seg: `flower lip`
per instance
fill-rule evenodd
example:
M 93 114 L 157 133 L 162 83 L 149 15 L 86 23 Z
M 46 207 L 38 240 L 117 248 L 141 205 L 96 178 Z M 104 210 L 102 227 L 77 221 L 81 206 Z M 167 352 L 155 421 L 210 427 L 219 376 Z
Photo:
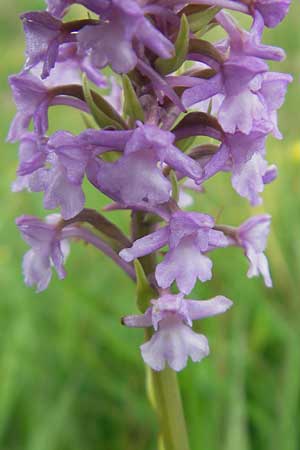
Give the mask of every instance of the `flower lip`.
M 232 306 L 232 302 L 227 298 L 222 296 L 218 296 L 206 301 L 201 301 L 185 299 L 183 293 L 177 294 L 165 294 L 157 299 L 151 300 L 151 305 L 143 315 L 129 316 L 123 318 L 122 324 L 131 327 L 154 327 L 154 333 L 150 340 L 141 346 L 142 357 L 147 364 L 155 370 L 162 370 L 166 363 L 172 368 L 177 371 L 182 370 L 186 365 L 189 356 L 193 361 L 199 361 L 209 353 L 209 348 L 207 340 L 205 336 L 195 333 L 192 329 L 192 321 L 220 314 L 226 311 Z

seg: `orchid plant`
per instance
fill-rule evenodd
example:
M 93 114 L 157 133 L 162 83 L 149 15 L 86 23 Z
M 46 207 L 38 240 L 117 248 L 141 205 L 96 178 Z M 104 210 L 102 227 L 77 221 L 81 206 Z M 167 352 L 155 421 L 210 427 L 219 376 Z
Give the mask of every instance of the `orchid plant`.
M 192 300 L 188 298 L 198 280 L 203 283 L 212 278 L 212 261 L 209 254 L 219 247 L 240 246 L 249 263 L 248 278 L 262 274 L 266 286 L 271 287 L 272 283 L 265 251 L 271 220 L 268 214 L 254 216 L 237 227 L 217 223 L 215 218 L 201 211 L 192 211 L 193 197 L 189 194 L 203 195 L 205 182 L 220 172 L 230 172 L 233 189 L 253 205 L 260 204 L 264 186 L 277 178 L 277 168 L 266 161 L 266 138 L 271 135 L 278 139 L 282 137 L 277 124 L 277 110 L 282 106 L 291 75 L 270 71 L 267 61 L 281 61 L 285 55 L 282 49 L 261 43 L 264 27 L 276 27 L 287 14 L 291 0 L 47 0 L 46 11 L 25 12 L 21 17 L 26 37 L 26 62 L 21 72 L 9 78 L 17 110 L 9 131 L 8 141 L 19 142 L 19 165 L 13 191 L 27 190 L 44 193 L 45 210 L 59 209 L 60 213 L 51 214 L 44 219 L 25 215 L 15 220 L 23 238 L 30 247 L 23 260 L 24 283 L 41 291 L 48 287 L 54 269 L 61 280 L 67 275 L 64 266 L 71 240 L 81 240 L 92 245 L 114 261 L 136 283 L 139 314 L 121 318 L 124 326 L 145 328 L 146 342 L 140 346 L 141 356 L 149 368 L 153 397 L 161 428 L 162 445 L 165 450 L 187 450 L 189 446 L 176 375 L 190 359 L 196 363 L 209 354 L 208 338 L 193 331 L 192 321 L 223 313 L 232 306 L 232 301 L 221 295 L 208 300 Z M 54 104 L 78 109 L 84 119 L 87 129 L 77 136 L 63 129 L 48 136 L 48 111 Z M 109 200 L 104 212 L 86 208 L 82 183 L 85 178 Z M 109 210 L 131 210 L 130 237 L 107 217 Z M 65 16 L 74 3 L 82 5 L 83 17 L 76 20 L 66 20 Z M 248 15 L 252 21 L 249 30 L 242 28 L 237 20 L 242 14 Z M 219 28 L 224 38 L 213 43 L 209 30 Z

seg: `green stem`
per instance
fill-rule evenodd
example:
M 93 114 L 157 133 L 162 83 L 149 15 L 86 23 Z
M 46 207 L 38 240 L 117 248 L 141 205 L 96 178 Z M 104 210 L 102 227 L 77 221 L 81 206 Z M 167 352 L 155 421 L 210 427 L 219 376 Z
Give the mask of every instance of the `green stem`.
M 187 431 L 178 381 L 176 372 L 168 367 L 159 372 L 147 368 L 148 372 L 148 391 L 151 403 L 152 403 L 158 418 L 163 446 L 163 450 L 189 450 L 189 445 Z M 133 238 L 141 237 L 151 232 L 151 225 L 147 225 L 144 214 L 140 212 L 133 213 L 132 222 L 132 228 Z M 140 259 L 141 264 L 142 264 L 146 275 L 154 273 L 156 263 L 155 256 L 151 255 Z M 152 330 L 147 328 L 145 332 L 146 341 L 152 338 Z
M 188 437 L 179 386 L 176 372 L 168 367 L 159 372 L 149 369 L 150 374 L 149 379 L 151 392 L 155 410 L 158 418 L 163 446 L 163 450 L 189 450 L 189 446 Z M 151 332 L 146 333 L 147 338 L 151 336 Z

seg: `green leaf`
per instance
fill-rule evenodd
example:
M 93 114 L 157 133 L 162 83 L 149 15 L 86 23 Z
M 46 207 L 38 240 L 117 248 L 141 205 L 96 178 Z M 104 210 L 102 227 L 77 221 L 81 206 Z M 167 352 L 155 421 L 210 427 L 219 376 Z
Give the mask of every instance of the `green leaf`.
M 124 74 L 122 78 L 123 85 L 124 103 L 124 112 L 130 119 L 134 121 L 139 120 L 144 122 L 144 112 L 134 89 L 130 80 L 128 76 Z
M 156 402 L 154 388 L 153 383 L 151 370 L 149 366 L 147 365 L 145 366 L 146 372 L 146 391 L 148 399 L 152 407 L 155 411 L 157 411 L 157 407 Z M 151 337 L 152 336 L 148 337 L 151 338 Z
M 118 114 L 104 98 L 100 94 L 90 90 L 87 79 L 86 75 L 84 73 L 83 78 L 83 90 L 85 99 L 91 111 L 91 113 L 100 128 L 112 127 L 118 129 L 122 129 L 126 127 L 126 123 L 122 121 L 121 117 Z
M 203 35 L 207 33 L 211 30 L 218 26 L 218 24 L 213 22 L 210 23 L 204 27 L 199 30 L 201 31 L 196 32 L 195 35 L 197 38 L 201 38 Z
M 210 22 L 221 9 L 220 7 L 213 7 L 206 9 L 206 10 L 195 13 L 188 16 L 188 20 L 191 31 L 195 33 L 201 32 L 204 29 L 206 29 Z
M 156 297 L 156 293 L 151 287 L 148 280 L 140 261 L 137 258 L 134 262 L 135 272 L 136 272 L 137 284 L 136 292 L 138 308 L 143 314 L 149 306 L 149 301 Z
M 156 60 L 155 65 L 161 74 L 166 75 L 178 69 L 184 62 L 188 51 L 189 43 L 189 37 L 190 29 L 188 21 L 186 16 L 182 14 L 181 20 L 180 27 L 175 44 L 175 56 L 171 58 L 167 59 L 159 58 Z
M 212 100 L 213 99 L 210 99 L 207 111 L 207 114 L 211 115 L 212 111 L 212 105 L 213 107 Z
M 81 112 L 82 119 L 86 128 L 90 128 L 93 129 L 95 128 L 95 124 L 93 120 L 90 115 L 84 112 Z
M 194 143 L 197 137 L 195 136 L 191 136 L 189 137 L 176 142 L 176 146 L 184 152 L 185 152 L 191 148 L 191 147 Z
M 171 170 L 169 175 L 172 186 L 172 199 L 177 203 L 179 199 L 179 187 L 178 180 L 176 174 L 174 170 Z

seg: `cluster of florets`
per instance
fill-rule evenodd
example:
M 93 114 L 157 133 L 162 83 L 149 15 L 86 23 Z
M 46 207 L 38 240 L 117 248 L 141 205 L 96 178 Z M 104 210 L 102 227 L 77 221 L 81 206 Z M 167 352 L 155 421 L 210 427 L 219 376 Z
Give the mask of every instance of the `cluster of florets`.
M 192 321 L 224 312 L 231 306 L 231 301 L 221 295 L 206 301 L 184 299 L 199 281 L 204 282 L 212 278 L 211 252 L 220 247 L 239 246 L 249 261 L 248 277 L 262 274 L 267 287 L 272 285 L 267 259 L 264 253 L 271 220 L 269 215 L 255 216 L 238 227 L 216 224 L 214 218 L 202 212 L 186 211 L 194 203 L 188 191 L 202 192 L 206 181 L 221 171 L 231 172 L 232 188 L 253 205 L 260 204 L 263 187 L 277 177 L 276 167 L 267 163 L 265 145 L 268 134 L 281 139 L 277 123 L 277 110 L 282 106 L 291 75 L 269 71 L 267 61 L 281 61 L 284 57 L 284 50 L 261 43 L 264 27 L 274 27 L 286 16 L 290 0 L 216 0 L 178 1 L 160 0 L 47 0 L 47 11 L 28 12 L 22 15 L 26 39 L 26 63 L 21 73 L 10 77 L 10 83 L 18 111 L 12 123 L 8 138 L 12 142 L 20 141 L 20 162 L 12 189 L 44 192 L 44 209 L 60 209 L 60 214 L 51 215 L 44 221 L 31 216 L 22 216 L 16 221 L 25 241 L 32 247 L 23 258 L 23 270 L 26 283 L 40 291 L 47 287 L 54 267 L 60 279 L 66 276 L 64 264 L 71 238 L 81 239 L 95 246 L 116 262 L 134 281 L 138 278 L 132 261 L 150 254 L 160 255 L 160 262 L 150 270 L 145 268 L 149 288 L 157 292 L 157 299 L 149 300 L 141 315 L 124 317 L 123 324 L 132 327 L 153 327 L 152 339 L 141 346 L 143 359 L 155 370 L 162 370 L 166 362 L 175 370 L 182 370 L 189 356 L 197 362 L 209 353 L 206 337 L 192 332 Z M 82 183 L 85 178 L 112 201 L 105 209 L 130 209 L 132 213 L 132 240 L 98 211 L 86 209 Z M 78 109 L 85 118 L 87 130 L 76 136 L 67 131 L 60 130 L 48 136 L 48 109 L 54 105 L 63 105 Z M 78 3 L 88 11 L 84 18 L 68 21 L 62 20 L 74 3 Z M 252 23 L 250 30 L 242 29 L 228 10 L 250 15 Z M 223 29 L 224 40 L 210 43 L 204 36 L 214 27 Z

